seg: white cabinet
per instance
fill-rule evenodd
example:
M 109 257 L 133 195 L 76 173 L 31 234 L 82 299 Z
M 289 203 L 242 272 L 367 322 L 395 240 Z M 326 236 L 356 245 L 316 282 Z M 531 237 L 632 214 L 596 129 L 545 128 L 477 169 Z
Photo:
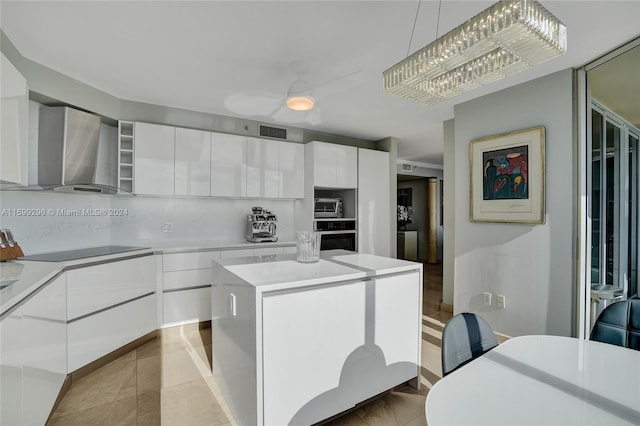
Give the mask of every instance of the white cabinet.
M 206 131 L 181 128 L 175 128 L 175 165 L 174 169 L 175 177 L 174 183 L 175 195 L 202 196 L 210 196 L 211 174 L 211 133 Z
M 304 198 L 304 145 L 295 143 L 279 142 L 279 198 Z
M 357 401 L 348 396 L 358 387 L 358 383 L 349 383 L 350 379 L 362 380 L 362 377 L 349 377 L 342 374 L 344 368 L 355 367 L 347 363 L 359 361 L 349 357 L 356 348 L 365 347 L 365 322 L 366 282 L 361 281 L 343 285 L 267 296 L 262 299 L 264 415 L 264 425 L 313 424 L 353 407 Z M 350 391 L 338 393 L 338 386 L 355 387 Z M 300 387 L 301 379 L 306 384 Z
M 313 151 L 314 182 L 314 186 L 328 188 L 358 188 L 358 149 L 354 147 L 322 142 L 311 142 Z
M 280 198 L 279 189 L 279 146 L 281 142 L 277 141 L 255 138 L 247 138 L 247 189 L 246 193 L 247 197 Z
M 364 149 L 358 149 L 358 225 L 358 252 L 388 257 L 391 253 L 391 231 L 392 227 L 390 206 L 389 157 L 387 152 Z
M 246 166 L 247 138 L 242 136 L 233 135 L 218 133 L 212 133 L 211 150 L 211 196 L 243 197 L 246 196 Z
M 70 373 L 91 362 L 139 338 L 156 329 L 156 300 L 155 293 L 116 306 L 106 310 L 96 312 L 80 320 L 70 321 L 67 327 L 68 339 L 68 369 Z
M 207 321 L 211 319 L 211 306 L 212 262 L 220 257 L 220 251 L 202 251 L 204 252 L 181 253 L 167 254 L 163 255 L 162 304 L 162 326 L 166 327 L 195 322 Z
M 71 270 L 67 272 L 67 323 L 68 372 L 72 372 L 85 365 L 156 329 L 156 265 L 154 257 L 150 255 Z
M 0 424 L 5 425 L 18 425 L 22 424 L 22 405 L 23 401 L 22 396 L 22 367 L 24 350 L 23 346 L 22 319 L 22 309 L 19 307 L 8 314 L 0 320 Z
M 0 183 L 13 183 L 21 185 L 27 185 L 28 154 L 28 87 L 25 79 L 4 55 L 0 55 L 0 144 Z
M 33 297 L 26 302 L 22 308 L 22 331 L 24 342 L 23 351 L 23 424 L 32 425 L 45 423 L 53 407 L 67 375 L 67 351 L 66 340 L 67 336 L 66 315 L 66 276 L 64 274 L 49 283 Z
M 174 189 L 175 127 L 136 122 L 134 127 L 135 139 L 134 160 L 135 166 L 134 185 L 136 194 L 155 195 L 174 195 Z
M 64 382 L 67 372 L 66 329 L 66 282 L 65 273 L 45 284 L 24 302 L 0 320 L 0 424 L 13 425 L 45 424 Z
M 134 166 L 134 123 L 129 121 L 119 121 L 118 126 L 118 187 L 132 193 L 136 191 L 133 186 Z

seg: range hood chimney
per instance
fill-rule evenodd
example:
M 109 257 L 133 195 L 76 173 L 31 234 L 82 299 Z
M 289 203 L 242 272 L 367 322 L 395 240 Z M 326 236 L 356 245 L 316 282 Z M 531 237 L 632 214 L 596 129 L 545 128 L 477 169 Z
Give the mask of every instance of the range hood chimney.
M 38 159 L 38 183 L 41 187 L 63 192 L 92 193 L 114 193 L 118 192 L 117 188 L 104 185 L 100 185 L 95 182 L 101 119 L 99 116 L 64 106 L 56 107 L 41 106 L 39 118 Z

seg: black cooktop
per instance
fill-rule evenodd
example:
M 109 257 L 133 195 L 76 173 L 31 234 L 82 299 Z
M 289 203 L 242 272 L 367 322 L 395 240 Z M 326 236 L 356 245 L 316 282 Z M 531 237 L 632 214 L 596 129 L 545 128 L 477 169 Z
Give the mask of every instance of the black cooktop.
M 75 260 L 98 256 L 108 255 L 143 249 L 147 249 L 148 247 L 116 246 L 101 246 L 74 250 L 44 253 L 22 257 L 17 260 L 57 262 Z

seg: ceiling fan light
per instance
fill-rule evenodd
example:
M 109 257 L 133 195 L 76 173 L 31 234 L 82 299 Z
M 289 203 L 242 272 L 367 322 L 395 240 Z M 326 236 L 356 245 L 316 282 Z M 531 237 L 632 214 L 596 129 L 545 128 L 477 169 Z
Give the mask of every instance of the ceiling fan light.
M 313 98 L 309 96 L 293 96 L 286 99 L 286 104 L 289 109 L 296 111 L 308 111 L 313 109 L 315 102 Z

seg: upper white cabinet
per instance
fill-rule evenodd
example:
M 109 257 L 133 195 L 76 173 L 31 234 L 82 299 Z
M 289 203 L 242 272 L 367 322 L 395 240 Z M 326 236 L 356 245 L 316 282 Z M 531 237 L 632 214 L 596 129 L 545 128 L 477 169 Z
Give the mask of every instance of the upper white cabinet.
M 0 109 L 0 139 L 0 182 L 27 185 L 28 151 L 28 88 L 25 79 L 5 56 L 1 54 L 0 67 L 0 96 L 1 100 Z
M 256 138 L 247 138 L 247 197 L 253 197 L 276 198 L 280 197 L 279 192 L 279 146 L 281 142 L 273 140 L 269 140 Z
M 174 166 L 175 177 L 174 181 L 175 195 L 204 196 L 210 196 L 211 174 L 211 132 L 182 128 L 175 128 L 175 168 Z
M 127 183 L 127 179 L 133 181 L 133 186 L 129 183 L 125 188 L 133 188 L 136 194 L 149 195 L 211 196 L 228 197 L 283 198 L 304 198 L 304 148 L 302 144 L 160 125 L 135 122 L 129 139 L 120 152 L 120 184 Z M 133 158 L 126 157 L 132 150 Z
M 304 198 L 304 145 L 295 143 L 279 142 L 279 196 L 282 198 Z
M 247 138 L 242 136 L 218 133 L 212 133 L 211 146 L 211 196 L 246 197 L 246 164 Z
M 314 186 L 328 188 L 358 188 L 358 151 L 356 147 L 333 144 L 322 142 L 311 142 L 313 151 L 314 179 Z
M 175 127 L 136 122 L 134 127 L 135 141 L 134 157 L 135 171 L 135 190 L 136 194 L 157 195 L 174 195 Z
M 358 252 L 389 257 L 391 253 L 391 231 L 392 227 L 390 197 L 389 154 L 385 152 L 358 148 L 358 155 L 358 230 Z

